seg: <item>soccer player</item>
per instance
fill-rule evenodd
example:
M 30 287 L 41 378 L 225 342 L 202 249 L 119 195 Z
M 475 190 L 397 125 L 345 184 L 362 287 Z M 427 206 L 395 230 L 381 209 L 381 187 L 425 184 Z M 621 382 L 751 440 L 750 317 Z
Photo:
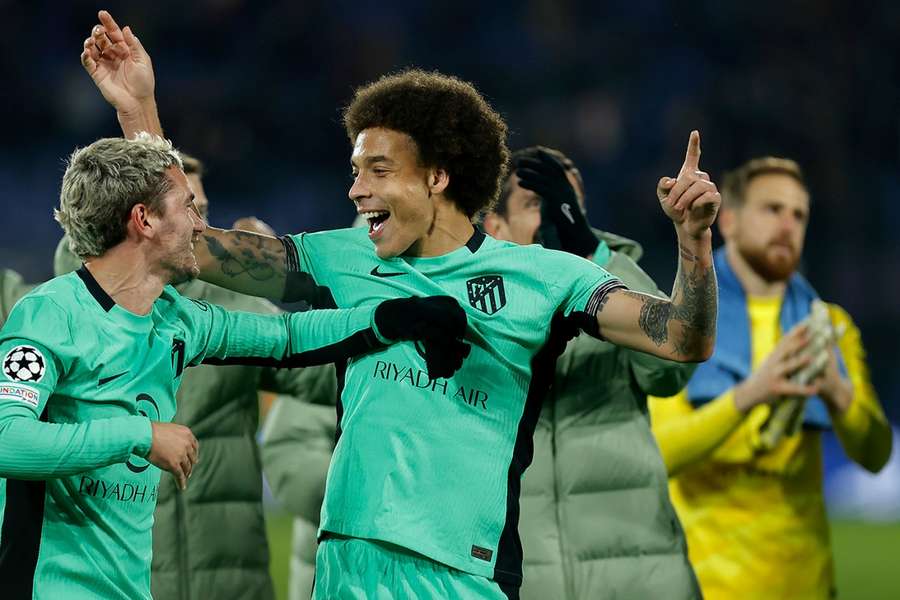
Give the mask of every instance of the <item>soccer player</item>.
M 719 282 L 719 333 L 713 358 L 698 368 L 685 390 L 674 399 L 650 399 L 653 429 L 671 478 L 671 496 L 687 533 L 689 554 L 706 598 L 833 598 L 836 594 L 822 484 L 822 430 L 832 429 L 851 459 L 873 473 L 885 466 L 891 451 L 891 432 L 869 378 L 860 333 L 848 314 L 837 305 L 828 304 L 829 318 L 839 334 L 838 351 L 830 350 L 823 376 L 807 385 L 791 377 L 810 365 L 811 326 L 801 324 L 818 294 L 797 271 L 810 213 L 810 198 L 800 167 L 793 160 L 765 157 L 753 159 L 726 175 L 723 187 L 724 202 L 719 227 L 726 244 L 714 253 Z M 802 412 L 802 429 L 772 437 L 773 411 L 789 397 L 809 397 Z
M 262 474 L 256 437 L 262 408 L 259 390 L 296 395 L 305 392 L 309 370 L 332 369 L 327 365 L 302 369 L 287 369 L 250 365 L 215 366 L 203 365 L 185 371 L 176 396 L 176 411 L 173 421 L 191 428 L 203 449 L 204 461 L 193 469 L 190 487 L 181 491 L 171 477 L 160 480 L 152 536 L 151 594 L 157 598 L 240 600 L 272 600 L 275 595 L 269 571 L 269 556 L 262 502 Z M 240 294 L 195 279 L 174 286 L 181 296 L 214 304 L 230 310 L 241 310 L 273 315 L 281 311 L 265 300 Z M 204 167 L 200 160 L 180 152 L 186 178 L 194 195 L 194 205 L 206 221 L 209 205 L 202 179 Z M 55 252 L 54 273 L 60 275 L 79 269 L 82 261 L 68 250 L 69 240 L 64 236 Z M 243 218 L 234 224 L 244 230 L 269 229 L 266 224 L 254 218 Z M 307 457 L 294 452 L 292 461 L 307 461 Z
M 428 377 L 415 344 L 404 344 L 355 360 L 344 370 L 337 441 L 322 510 L 315 597 L 516 597 L 521 583 L 521 545 L 517 533 L 520 478 L 531 459 L 531 437 L 556 357 L 577 329 L 622 345 L 677 361 L 701 361 L 711 353 L 715 336 L 716 286 L 711 261 L 711 229 L 720 201 L 716 187 L 699 168 L 699 133 L 691 134 L 685 161 L 677 178 L 661 178 L 657 192 L 664 212 L 674 223 L 680 246 L 680 268 L 670 300 L 633 292 L 599 266 L 570 254 L 494 240 L 473 228 L 472 218 L 495 200 L 508 156 L 505 123 L 470 84 L 439 74 L 410 70 L 361 87 L 343 117 L 353 147 L 351 199 L 370 227 L 273 238 L 209 229 L 198 249 L 202 277 L 238 291 L 347 307 L 415 293 L 442 293 L 460 299 L 470 320 L 466 337 L 473 349 L 458 374 L 449 379 Z M 150 58 L 130 29 L 120 30 L 108 13 L 100 12 L 101 23 L 84 43 L 81 63 L 116 111 L 126 137 L 146 126 L 161 132 L 153 94 L 154 81 Z
M 463 334 L 466 316 L 452 298 L 397 299 L 341 311 L 313 311 L 282 316 L 227 311 L 206 302 L 183 298 L 170 285 L 195 277 L 198 269 L 192 247 L 204 230 L 178 156 L 169 142 L 143 133 L 132 140 L 102 139 L 74 153 L 64 174 L 57 218 L 70 238 L 73 251 L 87 261 L 81 269 L 35 288 L 16 304 L 0 334 L 0 476 L 8 478 L 0 560 L 4 599 L 149 598 L 151 530 L 161 468 L 172 472 L 183 490 L 198 458 L 198 442 L 188 427 L 169 423 L 175 413 L 175 393 L 187 367 L 203 363 L 228 364 L 245 361 L 298 367 L 384 348 L 385 341 L 410 337 L 420 342 L 433 369 L 449 376 L 463 358 L 447 350 L 454 345 L 417 332 L 436 330 L 449 340 Z M 439 345 L 439 358 L 431 353 Z
M 695 366 L 662 359 L 581 335 L 570 343 L 557 363 L 552 386 L 538 420 L 534 437 L 534 461 L 522 481 L 520 529 L 524 553 L 523 599 L 662 598 L 688 600 L 701 597 L 688 557 L 684 534 L 668 496 L 666 469 L 648 424 L 647 394 L 671 395 L 684 387 Z M 585 195 L 581 176 L 575 164 L 559 151 L 533 146 L 513 153 L 513 171 L 504 184 L 497 205 L 484 218 L 484 230 L 493 237 L 523 244 L 537 243 L 588 258 L 622 280 L 630 289 L 665 296 L 637 263 L 643 251 L 637 242 L 589 227 L 585 212 Z

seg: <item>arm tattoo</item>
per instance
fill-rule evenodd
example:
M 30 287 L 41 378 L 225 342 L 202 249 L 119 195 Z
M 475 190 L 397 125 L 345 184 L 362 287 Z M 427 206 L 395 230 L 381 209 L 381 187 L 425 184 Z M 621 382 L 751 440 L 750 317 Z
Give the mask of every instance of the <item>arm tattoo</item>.
M 256 281 L 268 281 L 280 276 L 284 277 L 284 257 L 266 246 L 267 238 L 246 232 L 240 231 L 234 231 L 232 237 L 228 241 L 228 247 L 211 235 L 204 235 L 208 250 L 211 256 L 217 260 L 224 275 L 234 278 L 245 274 Z
M 681 336 L 674 332 L 672 341 L 675 355 L 694 356 L 698 354 L 709 340 L 715 336 L 716 324 L 716 296 L 715 273 L 712 267 L 704 267 L 696 265 L 688 275 L 679 267 L 674 300 L 670 301 L 630 291 L 624 292 L 642 303 L 638 319 L 639 329 L 659 348 L 669 341 L 669 324 L 673 322 L 681 325 Z

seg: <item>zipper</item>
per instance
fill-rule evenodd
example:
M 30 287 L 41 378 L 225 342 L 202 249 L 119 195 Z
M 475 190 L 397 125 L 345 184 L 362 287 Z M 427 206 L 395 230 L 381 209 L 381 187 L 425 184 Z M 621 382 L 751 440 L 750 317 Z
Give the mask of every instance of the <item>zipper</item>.
M 186 514 L 185 497 L 184 492 L 176 487 L 174 501 L 175 499 L 176 539 L 178 551 L 178 564 L 179 596 L 180 600 L 190 600 L 192 596 L 190 588 L 189 563 L 188 538 L 186 530 Z

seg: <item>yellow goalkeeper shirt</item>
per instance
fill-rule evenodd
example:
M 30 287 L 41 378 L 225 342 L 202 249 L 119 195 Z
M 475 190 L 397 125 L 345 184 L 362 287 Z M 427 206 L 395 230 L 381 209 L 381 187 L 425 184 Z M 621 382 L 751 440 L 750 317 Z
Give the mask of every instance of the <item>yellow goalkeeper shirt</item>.
M 830 598 L 833 594 L 834 578 L 822 484 L 822 452 L 819 432 L 807 430 L 785 438 L 770 452 L 759 445 L 759 431 L 769 414 L 770 406 L 758 406 L 744 416 L 735 408 L 731 389 L 714 400 L 695 409 L 684 392 L 667 399 L 649 398 L 653 429 L 670 475 L 670 495 L 686 532 L 690 557 L 706 599 Z M 828 305 L 832 323 L 846 329 L 838 344 L 853 386 L 854 400 L 844 415 L 832 415 L 833 427 L 847 454 L 855 461 L 877 471 L 890 454 L 891 432 L 871 384 L 858 329 L 844 310 L 835 305 Z M 779 320 L 781 298 L 747 298 L 752 346 L 752 368 L 756 368 L 773 349 L 781 335 Z

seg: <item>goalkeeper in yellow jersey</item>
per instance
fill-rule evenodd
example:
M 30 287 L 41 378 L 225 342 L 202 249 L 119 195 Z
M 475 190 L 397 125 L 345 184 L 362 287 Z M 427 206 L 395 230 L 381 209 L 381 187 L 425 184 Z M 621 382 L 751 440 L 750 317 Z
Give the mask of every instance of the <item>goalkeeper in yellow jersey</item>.
M 797 272 L 809 216 L 809 195 L 800 169 L 794 161 L 769 157 L 754 159 L 725 176 L 719 227 L 726 243 L 714 255 L 719 284 L 718 339 L 713 357 L 698 368 L 684 391 L 674 398 L 649 400 L 653 427 L 670 476 L 671 496 L 687 534 L 689 554 L 706 599 L 830 598 L 835 594 L 833 568 L 823 496 L 821 432 L 832 428 L 849 457 L 873 473 L 885 466 L 891 451 L 891 432 L 869 378 L 859 331 L 845 311 L 834 304 L 820 304 L 812 287 Z

